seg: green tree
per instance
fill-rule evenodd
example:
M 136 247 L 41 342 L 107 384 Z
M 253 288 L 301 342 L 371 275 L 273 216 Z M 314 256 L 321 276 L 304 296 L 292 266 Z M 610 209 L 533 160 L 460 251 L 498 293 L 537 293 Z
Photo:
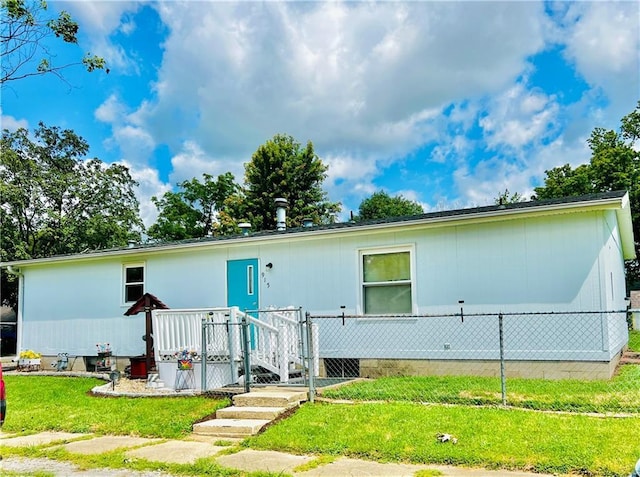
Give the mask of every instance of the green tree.
M 630 199 L 634 235 L 636 242 L 636 255 L 640 256 L 640 151 L 637 147 L 640 136 L 640 100 L 634 111 L 622 118 L 620 131 L 594 128 L 588 140 L 592 155 L 589 163 L 581 165 L 574 169 L 568 164 L 546 171 L 545 185 L 535 188 L 536 198 L 541 199 L 554 198 L 617 190 L 628 190 Z M 637 259 L 626 263 L 628 287 L 640 288 L 640 266 Z
M 0 252 L 2 261 L 44 257 L 126 245 L 128 240 L 139 240 L 143 227 L 138 210 L 138 202 L 134 194 L 134 188 L 137 184 L 131 177 L 127 168 L 118 164 L 106 165 L 97 159 L 83 160 L 89 149 L 87 142 L 72 131 L 46 126 L 41 123 L 34 133 L 35 140 L 30 139 L 27 129 L 20 129 L 15 132 L 3 131 L 0 152 L 0 195 L 2 202 L 0 209 Z M 12 294 L 5 289 L 9 284 L 3 280 L 3 301 Z
M 177 192 L 167 192 L 160 198 L 152 197 L 153 202 L 159 210 L 158 220 L 148 230 L 149 236 L 155 239 L 164 240 L 178 240 L 204 237 L 208 235 L 216 235 L 225 233 L 227 225 L 220 220 L 220 215 L 226 199 L 238 191 L 239 187 L 235 182 L 234 176 L 229 172 L 215 178 L 209 174 L 203 174 L 203 181 L 201 182 L 195 178 L 177 185 L 182 189 Z
M 392 197 L 383 191 L 378 191 L 362 201 L 360 205 L 358 214 L 355 218 L 356 221 L 361 221 L 403 216 L 416 215 L 424 213 L 422 206 L 418 203 L 405 198 L 401 195 Z
M 311 218 L 315 224 L 330 223 L 333 219 L 334 214 L 340 211 L 340 204 L 328 201 L 322 186 L 328 168 L 314 152 L 313 144 L 309 141 L 304 147 L 289 135 L 276 135 L 258 148 L 245 167 L 245 186 L 242 194 L 236 198 L 234 206 L 229 208 L 229 213 L 237 221 L 249 221 L 256 230 L 267 230 L 276 228 L 276 220 L 274 200 L 281 197 L 287 199 L 289 208 L 287 216 L 287 225 L 291 227 L 301 226 L 305 217 Z
M 509 204 L 521 202 L 526 199 L 519 192 L 511 193 L 507 188 L 502 192 L 494 199 L 494 203 L 497 205 Z
M 61 39 L 64 43 L 77 44 L 78 25 L 66 11 L 62 11 L 56 18 L 49 15 L 47 3 L 43 0 L 35 0 L 28 3 L 24 0 L 1 0 L 0 7 L 1 11 L 0 22 L 0 52 L 2 59 L 0 85 L 17 80 L 51 73 L 64 80 L 62 74 L 63 70 L 69 67 L 82 64 L 89 72 L 105 68 L 105 62 L 103 58 L 88 53 L 78 62 L 67 64 L 59 64 L 55 62 L 56 55 L 49 49 L 48 42 L 53 37 Z

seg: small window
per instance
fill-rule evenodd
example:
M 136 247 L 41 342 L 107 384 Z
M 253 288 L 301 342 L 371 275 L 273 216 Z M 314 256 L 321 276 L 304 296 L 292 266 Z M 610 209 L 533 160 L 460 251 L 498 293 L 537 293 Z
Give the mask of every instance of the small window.
M 129 303 L 137 301 L 144 293 L 144 265 L 141 264 L 124 265 L 124 299 L 125 303 Z
M 400 314 L 411 314 L 413 308 L 411 266 L 411 254 L 409 249 L 394 251 L 367 251 L 361 252 L 362 280 L 362 303 L 364 314 L 375 315 Z

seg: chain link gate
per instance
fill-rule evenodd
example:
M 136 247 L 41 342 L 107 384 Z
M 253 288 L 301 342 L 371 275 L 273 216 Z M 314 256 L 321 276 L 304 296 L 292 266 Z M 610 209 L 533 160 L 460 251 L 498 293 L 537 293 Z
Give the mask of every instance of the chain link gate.
M 242 334 L 243 323 L 232 323 L 228 317 L 226 322 L 216 322 L 203 319 L 202 324 L 202 355 L 201 378 L 201 391 L 205 391 L 217 388 L 221 388 L 230 383 L 238 382 L 243 361 L 243 346 L 240 338 Z
M 202 317 L 202 348 L 201 391 L 205 391 L 220 388 L 230 384 L 242 385 L 247 393 L 254 385 L 307 385 L 309 380 L 309 368 L 306 347 L 307 336 L 306 323 L 301 308 L 276 308 L 242 311 L 231 309 L 221 321 L 219 314 Z

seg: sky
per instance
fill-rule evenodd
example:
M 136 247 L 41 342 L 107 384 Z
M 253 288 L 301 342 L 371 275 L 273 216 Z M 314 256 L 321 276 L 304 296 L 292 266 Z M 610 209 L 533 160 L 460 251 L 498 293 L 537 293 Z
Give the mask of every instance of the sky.
M 311 141 L 319 157 L 329 167 L 324 186 L 330 200 L 342 202 L 344 219 L 363 199 L 380 190 L 419 202 L 428 211 L 488 205 L 505 189 L 531 197 L 534 188 L 544 183 L 545 170 L 568 163 L 573 166 L 590 161 L 587 139 L 595 126 L 618 130 L 621 117 L 633 111 L 640 97 L 640 2 L 432 1 L 341 2 L 165 1 L 87 1 L 49 1 L 50 11 L 68 11 L 80 26 L 78 46 L 50 42 L 59 64 L 74 62 L 86 51 L 105 57 L 110 71 L 88 73 L 80 67 L 67 68 L 64 81 L 51 75 L 9 82 L 2 88 L 1 113 L 2 129 L 36 128 L 39 122 L 72 130 L 89 141 L 91 157 L 126 164 L 139 184 L 137 192 L 145 225 L 152 225 L 158 213 L 149 198 L 173 189 L 180 181 L 231 171 L 240 183 L 253 152 L 277 133 L 289 134 L 302 144 Z

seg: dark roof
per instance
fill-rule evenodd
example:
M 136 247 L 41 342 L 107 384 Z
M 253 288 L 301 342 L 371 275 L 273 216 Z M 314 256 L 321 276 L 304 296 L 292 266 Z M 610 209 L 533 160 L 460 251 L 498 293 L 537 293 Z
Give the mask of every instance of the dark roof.
M 535 200 L 505 204 L 432 212 L 414 215 L 391 217 L 362 221 L 345 222 L 330 224 L 315 225 L 311 227 L 303 227 L 289 228 L 281 231 L 273 230 L 250 232 L 249 237 L 256 237 L 289 234 L 294 233 L 350 228 L 356 228 L 373 225 L 424 220 L 436 218 L 442 218 L 502 212 L 506 210 L 531 209 L 548 206 L 620 198 L 625 195 L 627 191 L 613 191 L 607 192 L 553 199 Z M 157 242 L 134 245 L 132 248 L 147 248 L 151 247 L 206 242 L 211 242 L 227 240 L 231 238 L 242 238 L 242 234 L 232 236 L 223 236 L 196 238 L 177 241 Z
M 137 314 L 142 311 L 146 311 L 145 308 L 148 307 L 151 309 L 168 309 L 170 308 L 166 305 L 154 295 L 150 293 L 144 293 L 124 314 L 125 316 L 129 316 Z
M 161 248 L 192 244 L 203 244 L 242 239 L 249 239 L 298 233 L 312 233 L 318 231 L 349 229 L 355 229 L 379 225 L 432 220 L 437 219 L 493 214 L 498 215 L 511 211 L 541 208 L 557 205 L 573 204 L 620 198 L 624 197 L 627 191 L 612 191 L 607 192 L 545 200 L 535 200 L 505 204 L 432 212 L 409 216 L 389 217 L 381 219 L 361 221 L 354 221 L 331 224 L 315 225 L 311 227 L 304 227 L 288 228 L 282 231 L 274 230 L 251 232 L 246 236 L 240 235 L 207 237 L 174 241 L 165 241 L 149 242 L 121 247 L 88 251 L 81 253 L 77 253 L 48 257 L 50 259 L 84 255 L 89 256 L 96 254 L 134 250 L 151 250 L 155 248 Z

